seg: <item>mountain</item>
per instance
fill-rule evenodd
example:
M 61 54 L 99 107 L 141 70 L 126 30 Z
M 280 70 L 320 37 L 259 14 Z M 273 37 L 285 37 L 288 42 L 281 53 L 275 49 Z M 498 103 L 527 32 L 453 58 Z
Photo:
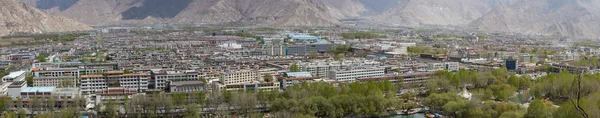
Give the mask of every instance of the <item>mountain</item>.
M 168 0 L 67 0 L 22 0 L 27 3 L 54 15 L 69 17 L 87 24 L 94 25 L 119 24 L 128 23 L 140 23 L 145 24 L 157 22 L 188 24 L 228 24 L 251 25 L 301 26 L 330 26 L 340 24 L 338 19 L 348 17 L 357 17 L 366 10 L 358 0 Z
M 514 32 L 526 33 L 530 34 L 534 33 L 545 34 L 550 34 L 568 36 L 581 36 L 591 38 L 596 38 L 600 37 L 600 7 L 600 0 L 522 0 L 515 4 L 499 7 L 470 24 L 471 26 L 481 30 L 493 31 Z
M 25 4 L 15 0 L 0 0 L 0 35 L 6 35 L 20 33 L 33 33 L 56 32 L 81 31 L 84 30 L 93 30 L 88 26 L 73 20 L 67 18 L 61 17 L 52 16 L 45 13 L 33 7 L 28 6 Z
M 397 1 L 398 5 L 374 17 L 373 20 L 378 23 L 389 24 L 416 25 L 424 24 L 429 25 L 465 25 L 479 18 L 498 6 L 510 4 L 516 0 L 400 0 Z

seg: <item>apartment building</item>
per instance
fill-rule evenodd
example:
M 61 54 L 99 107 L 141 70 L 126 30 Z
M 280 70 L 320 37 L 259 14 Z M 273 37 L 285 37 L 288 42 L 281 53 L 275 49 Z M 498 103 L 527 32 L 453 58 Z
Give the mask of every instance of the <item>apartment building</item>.
M 355 79 L 365 78 L 369 78 L 380 77 L 384 76 L 385 72 L 385 68 L 384 67 L 374 66 L 354 66 L 352 67 L 345 67 L 343 68 L 330 70 L 328 77 L 329 79 L 339 81 L 346 81 L 353 82 L 357 80 Z
M 313 75 L 309 72 L 286 72 L 280 75 L 277 75 L 278 82 L 280 83 L 280 87 L 281 89 L 285 89 L 289 86 L 296 85 L 305 82 L 310 83 L 319 81 L 322 78 L 319 76 L 315 76 Z
M 205 84 L 204 82 L 196 81 L 179 81 L 175 82 L 171 82 L 168 87 L 169 88 L 169 92 L 185 92 L 183 93 L 191 92 L 195 92 L 204 91 L 205 89 Z
M 113 100 L 115 103 L 120 104 L 124 103 L 124 101 L 126 97 L 131 98 L 138 93 L 136 89 L 129 89 L 118 87 L 113 87 L 98 91 L 94 92 L 89 96 L 91 96 L 90 99 L 91 104 L 103 104 L 107 103 L 111 100 Z
M 316 76 L 327 77 L 329 77 L 328 74 L 330 70 L 339 69 L 343 67 L 360 66 L 377 66 L 381 64 L 381 63 L 376 61 L 363 59 L 361 58 L 351 58 L 341 61 L 321 60 L 316 60 L 308 62 L 299 62 L 299 66 L 301 70 L 301 71 L 308 72 Z
M 157 69 L 151 71 L 152 80 L 150 80 L 150 85 L 152 86 L 151 88 L 163 90 L 165 90 L 169 81 L 171 82 L 188 81 L 199 81 L 199 73 L 193 70 L 182 71 L 168 70 L 163 70 Z
M 97 91 L 102 91 L 108 89 L 108 87 L 121 87 L 125 89 L 131 89 L 136 90 L 139 92 L 147 91 L 148 87 L 150 75 L 148 74 L 126 74 L 122 71 L 108 71 L 100 75 L 83 75 L 79 78 L 81 78 L 81 90 L 84 95 L 88 95 L 93 93 Z
M 428 63 L 427 65 L 427 69 L 430 71 L 447 70 L 445 71 L 458 71 L 459 69 L 459 63 L 457 62 L 445 62 L 443 63 Z
M 239 70 L 235 71 L 229 71 L 221 73 L 219 78 L 221 83 L 225 85 L 236 84 L 241 84 L 248 83 L 252 82 L 257 81 L 257 73 L 259 73 L 255 70 Z
M 66 87 L 76 87 L 77 81 L 76 82 L 77 78 L 76 76 L 60 76 L 56 77 L 34 77 L 33 80 L 33 86 L 37 87 L 40 86 L 47 86 Z M 64 84 L 66 85 L 63 85 Z
M 243 91 L 264 91 L 279 90 L 280 88 L 280 83 L 276 82 L 266 82 L 262 83 L 258 82 L 253 82 L 251 83 L 237 84 L 233 84 L 227 85 L 221 84 L 217 85 L 217 86 L 219 90 L 238 91 L 242 90 Z

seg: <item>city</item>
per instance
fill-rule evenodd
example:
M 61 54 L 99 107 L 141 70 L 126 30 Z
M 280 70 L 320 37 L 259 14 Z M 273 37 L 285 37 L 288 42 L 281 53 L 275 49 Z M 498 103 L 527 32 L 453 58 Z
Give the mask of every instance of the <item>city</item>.
M 0 0 L 0 118 L 600 118 L 600 8 L 600 0 Z
M 578 97 L 593 97 L 597 82 L 599 44 L 586 42 L 575 42 L 565 38 L 558 40 L 541 40 L 537 36 L 431 30 L 417 31 L 408 29 L 360 30 L 337 28 L 306 29 L 298 28 L 173 28 L 168 30 L 143 29 L 131 27 L 109 27 L 93 32 L 82 32 L 72 37 L 68 34 L 52 34 L 40 36 L 30 41 L 14 42 L 10 45 L 4 45 L 1 51 L 2 84 L 0 94 L 5 96 L 0 105 L 3 111 L 15 111 L 32 116 L 57 114 L 83 116 L 114 117 L 163 117 L 167 116 L 188 117 L 303 117 L 302 115 L 322 117 L 373 116 L 385 116 L 397 114 L 425 114 L 433 117 L 507 117 L 532 115 L 532 105 L 544 108 L 545 115 L 559 115 L 547 111 L 578 113 L 568 101 Z M 578 89 L 573 89 L 575 80 L 583 81 Z M 353 101 L 369 104 L 348 104 Z M 489 115 L 485 109 L 497 112 Z M 572 91 L 583 90 L 575 96 Z M 65 38 L 74 38 L 67 41 L 57 41 Z M 470 106 L 483 107 L 471 110 Z M 44 111 L 60 110 L 54 113 Z

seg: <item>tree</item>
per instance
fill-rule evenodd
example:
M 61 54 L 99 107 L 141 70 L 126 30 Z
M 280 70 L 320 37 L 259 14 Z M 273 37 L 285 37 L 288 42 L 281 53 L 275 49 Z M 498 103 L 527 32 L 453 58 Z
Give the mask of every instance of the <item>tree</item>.
M 339 61 L 344 59 L 345 57 L 345 55 L 343 54 L 339 54 L 335 55 L 335 56 L 334 60 Z
M 207 83 L 207 79 L 203 77 L 199 77 L 199 80 L 204 83 Z
M 63 87 L 69 87 L 73 86 L 73 81 L 68 79 L 63 79 L 65 80 L 62 80 L 60 85 Z
M 257 104 L 258 106 L 258 102 L 256 97 L 253 93 L 241 92 L 233 95 L 233 96 L 231 99 L 231 103 L 236 110 L 237 108 L 237 113 L 241 113 L 239 114 L 243 116 L 248 116 L 256 107 Z
M 316 59 L 318 54 L 316 51 L 310 51 L 308 54 L 308 59 Z
M 27 118 L 27 113 L 25 109 L 20 109 L 18 112 L 18 117 L 21 118 Z
M 130 74 L 131 72 L 132 71 L 128 69 L 124 69 L 123 72 L 125 74 Z
M 264 74 L 263 79 L 265 82 L 272 82 L 273 80 L 273 75 L 272 75 L 268 73 L 266 74 Z
M 200 107 L 199 109 L 198 104 L 190 104 L 186 105 L 184 114 L 185 118 L 198 118 L 200 117 L 199 115 L 201 114 L 198 114 Z
M 527 113 L 525 114 L 525 118 L 545 118 L 547 117 L 546 108 L 542 100 L 540 99 L 536 99 L 534 100 L 533 100 L 527 109 Z
M 173 94 L 173 99 L 176 107 L 177 106 L 183 106 L 186 102 L 185 103 L 186 97 L 185 99 L 186 95 L 183 93 L 173 93 L 172 96 Z
M 106 103 L 104 110 L 106 118 L 107 117 L 112 118 L 117 116 L 118 109 L 117 108 L 115 101 L 112 99 L 110 99 L 107 104 Z
M 295 63 L 291 65 L 290 68 L 290 72 L 300 72 L 301 71 L 299 67 L 296 63 Z
M 25 77 L 28 86 L 32 86 L 33 84 L 33 79 L 35 76 L 33 74 L 29 73 L 26 75 L 26 79 Z

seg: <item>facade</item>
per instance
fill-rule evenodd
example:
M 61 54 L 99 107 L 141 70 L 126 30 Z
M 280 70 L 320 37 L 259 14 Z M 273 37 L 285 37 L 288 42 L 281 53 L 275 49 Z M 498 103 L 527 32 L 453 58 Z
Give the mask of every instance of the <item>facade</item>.
M 241 84 L 253 82 L 257 80 L 257 75 L 258 72 L 254 70 L 242 70 L 238 71 L 230 71 L 223 73 L 221 73 L 219 78 L 221 83 L 226 85 L 233 84 Z
M 186 92 L 184 93 L 190 92 L 194 92 L 205 91 L 205 84 L 204 82 L 196 81 L 180 81 L 176 82 L 172 82 L 170 83 L 168 89 L 169 87 L 169 92 Z
M 279 90 L 280 88 L 280 83 L 276 82 L 264 82 L 266 83 L 253 82 L 253 83 L 235 84 L 225 85 L 221 84 L 217 85 L 217 86 L 219 90 L 236 91 L 241 91 L 239 90 L 246 91 L 264 91 Z
M 341 81 L 348 81 L 353 82 L 357 79 L 364 78 L 369 78 L 380 77 L 384 76 L 385 68 L 376 66 L 353 66 L 355 67 L 350 67 L 338 69 L 331 70 L 329 73 L 328 78 L 332 80 Z
M 181 71 L 163 70 L 152 70 L 151 74 L 152 78 L 150 81 L 152 88 L 155 89 L 165 90 L 167 88 L 167 84 L 170 80 L 172 82 L 187 81 L 199 81 L 199 79 L 198 72 L 192 70 L 186 71 Z
M 569 71 L 571 73 L 579 73 L 577 74 L 582 73 L 589 72 L 590 70 L 590 68 L 588 67 L 577 66 L 573 66 L 566 64 L 552 64 L 552 72 L 559 73 L 562 71 Z
M 265 45 L 263 48 L 263 53 L 270 56 L 285 56 L 286 54 L 286 47 L 282 45 Z
M 15 71 L 17 72 L 12 72 L 9 74 L 3 77 L 2 78 L 2 82 L 7 82 L 20 81 L 25 80 L 26 72 L 24 71 Z
M 414 87 L 418 87 L 422 86 L 427 82 L 430 77 L 435 75 L 435 73 L 433 72 L 417 72 L 413 73 L 407 73 L 397 76 L 389 76 L 370 78 L 362 78 L 357 80 L 361 82 L 372 81 L 388 81 L 392 83 L 397 85 L 399 84 L 406 88 Z
M 59 99 L 70 99 L 75 98 L 75 97 L 80 95 L 80 93 L 79 88 L 65 88 L 47 87 L 25 87 L 21 89 L 20 93 L 20 97 L 26 99 L 31 99 L 37 97 L 43 98 L 56 97 Z
M 317 76 L 313 76 L 310 72 L 286 72 L 282 74 L 277 76 L 278 82 L 280 83 L 281 89 L 285 89 L 289 86 L 296 85 L 305 82 L 309 83 L 316 82 L 321 80 L 321 77 Z
M 314 43 L 310 44 L 303 44 L 299 45 L 287 46 L 287 55 L 305 55 L 309 53 L 310 52 L 317 52 L 324 53 L 329 51 L 333 45 L 334 44 L 322 43 Z
M 458 71 L 459 69 L 459 63 L 457 62 L 446 62 L 444 63 L 428 63 L 427 68 L 428 70 L 433 71 L 443 70 L 450 71 Z
M 93 92 L 93 93 L 90 98 L 91 100 L 91 104 L 102 104 L 107 103 L 111 100 L 114 100 L 116 104 L 123 104 L 126 97 L 130 98 L 138 93 L 137 90 L 133 89 L 129 89 L 117 87 L 111 88 L 113 87 L 100 91 Z
M 343 67 L 360 66 L 376 66 L 380 65 L 380 63 L 376 61 L 361 59 L 345 59 L 347 60 L 339 61 L 318 60 L 317 60 L 309 62 L 300 62 L 298 65 L 301 70 L 302 71 L 309 72 L 314 75 L 317 76 L 324 77 L 328 77 L 329 74 L 328 74 L 330 70 L 339 69 Z
M 84 95 L 88 95 L 93 93 L 97 91 L 102 91 L 111 87 L 121 87 L 125 89 L 131 89 L 136 90 L 142 92 L 148 89 L 148 80 L 151 76 L 147 74 L 124 74 L 123 71 L 109 71 L 101 75 L 85 75 L 81 76 L 81 90 Z
M 10 97 L 17 97 L 21 96 L 21 91 L 22 89 L 27 87 L 27 85 L 26 81 L 16 81 L 14 82 L 13 82 L 8 86 L 7 91 L 7 95 Z
M 76 76 L 60 76 L 58 77 L 34 77 L 33 80 L 33 86 L 48 86 L 65 87 L 76 87 L 77 81 Z M 62 85 L 63 83 L 68 84 L 70 85 Z M 68 81 L 70 83 L 65 83 Z

